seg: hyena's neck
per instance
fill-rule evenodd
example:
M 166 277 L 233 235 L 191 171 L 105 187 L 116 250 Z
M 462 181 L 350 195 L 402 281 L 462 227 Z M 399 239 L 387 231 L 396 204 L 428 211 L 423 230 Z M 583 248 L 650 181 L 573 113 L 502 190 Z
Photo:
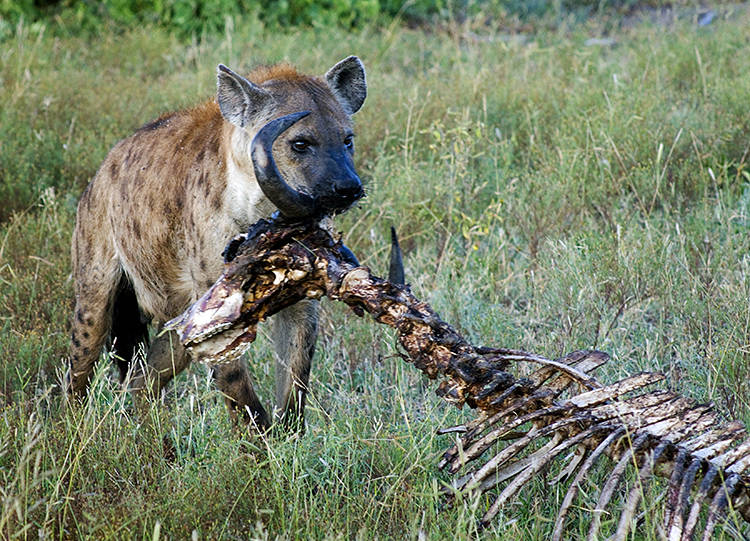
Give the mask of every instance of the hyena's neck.
M 227 124 L 224 131 L 223 148 L 226 170 L 223 203 L 225 216 L 232 222 L 231 227 L 235 228 L 234 234 L 243 232 L 247 227 L 261 218 L 270 215 L 274 210 L 273 204 L 265 197 L 255 179 L 250 154 L 250 148 L 251 138 L 246 132 L 239 128 Z

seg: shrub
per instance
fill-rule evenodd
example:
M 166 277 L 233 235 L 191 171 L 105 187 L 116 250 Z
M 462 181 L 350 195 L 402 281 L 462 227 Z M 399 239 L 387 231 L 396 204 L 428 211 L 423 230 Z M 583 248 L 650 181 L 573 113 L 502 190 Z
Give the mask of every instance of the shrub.
M 313 0 L 106 0 L 99 2 L 66 0 L 47 2 L 36 0 L 0 0 L 0 19 L 5 20 L 5 26 L 15 26 L 19 20 L 32 21 L 43 19 L 55 20 L 64 28 L 76 33 L 95 30 L 105 21 L 124 26 L 146 23 L 153 23 L 185 35 L 198 35 L 222 31 L 228 18 L 250 15 L 256 15 L 268 24 L 283 26 L 307 25 L 312 26 L 339 26 L 351 28 L 373 21 L 381 15 L 392 16 L 400 12 L 403 2 L 400 0 L 326 0 L 321 2 Z M 440 0 L 420 0 L 414 4 L 414 12 L 428 13 L 437 9 L 441 4 Z

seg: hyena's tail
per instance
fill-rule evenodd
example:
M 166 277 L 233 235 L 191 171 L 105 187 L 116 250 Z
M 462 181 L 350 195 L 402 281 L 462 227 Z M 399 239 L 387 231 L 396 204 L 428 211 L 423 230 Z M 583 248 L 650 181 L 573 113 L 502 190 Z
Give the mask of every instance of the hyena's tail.
M 139 307 L 134 289 L 127 277 L 123 274 L 115 294 L 113 305 L 111 330 L 110 334 L 111 346 L 114 351 L 114 358 L 119 370 L 121 384 L 125 379 L 133 358 L 141 344 L 147 350 L 149 344 L 148 321 L 144 316 Z

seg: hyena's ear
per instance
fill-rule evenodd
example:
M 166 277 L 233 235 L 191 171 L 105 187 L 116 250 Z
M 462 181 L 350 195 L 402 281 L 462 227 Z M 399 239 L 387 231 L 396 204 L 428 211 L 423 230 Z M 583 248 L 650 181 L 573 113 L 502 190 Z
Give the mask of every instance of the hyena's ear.
M 217 101 L 224 118 L 238 127 L 244 127 L 252 122 L 264 108 L 274 100 L 271 94 L 231 70 L 223 64 L 219 64 L 217 70 Z
M 364 66 L 358 57 L 351 56 L 334 65 L 325 75 L 325 79 L 334 94 L 349 115 L 356 113 L 361 107 L 366 98 L 367 92 L 366 78 Z

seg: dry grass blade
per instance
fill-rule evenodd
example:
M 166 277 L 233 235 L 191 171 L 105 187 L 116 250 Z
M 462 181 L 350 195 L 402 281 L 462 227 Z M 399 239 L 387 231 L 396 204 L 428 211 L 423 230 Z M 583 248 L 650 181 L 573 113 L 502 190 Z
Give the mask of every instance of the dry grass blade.
M 557 360 L 515 350 L 472 346 L 430 307 L 413 296 L 409 288 L 373 276 L 367 268 L 352 265 L 341 242 L 317 224 L 290 224 L 262 221 L 252 227 L 217 283 L 183 315 L 166 326 L 180 333 L 181 340 L 207 362 L 218 361 L 213 341 L 225 333 L 236 338 L 234 342 L 221 341 L 221 357 L 233 356 L 255 337 L 257 322 L 302 299 L 324 296 L 348 304 L 359 316 L 367 312 L 377 321 L 395 329 L 404 358 L 431 379 L 439 379 L 436 394 L 457 407 L 467 406 L 480 412 L 478 419 L 443 432 L 460 434 L 439 463 L 453 473 L 476 461 L 477 466 L 446 489 L 445 494 L 482 492 L 510 479 L 486 513 L 481 524 L 487 524 L 512 497 L 564 451 L 576 446 L 585 458 L 567 492 L 556 521 L 553 539 L 562 539 L 566 514 L 585 476 L 604 453 L 616 462 L 600 493 L 587 538 L 597 539 L 602 516 L 629 464 L 639 467 L 640 490 L 654 472 L 668 479 L 665 525 L 670 539 L 689 539 L 698 524 L 699 512 L 707 498 L 711 503 L 706 529 L 711 532 L 729 503 L 750 522 L 750 442 L 740 443 L 747 435 L 739 422 L 715 429 L 717 418 L 713 409 L 667 391 L 642 391 L 665 378 L 662 374 L 644 372 L 604 386 L 590 374 L 608 358 L 603 352 L 575 352 Z M 227 292 L 243 292 L 242 308 L 232 318 L 214 322 L 210 316 L 227 296 Z M 633 489 L 627 498 L 614 539 L 625 539 L 642 495 Z M 530 377 L 519 378 L 507 370 L 517 361 L 543 364 Z M 683 521 L 695 475 L 707 467 L 684 527 Z M 561 400 L 562 392 L 577 384 L 589 390 Z M 485 451 L 506 439 L 514 440 L 485 458 Z M 532 443 L 549 438 L 546 446 L 525 455 Z M 564 471 L 571 474 L 580 463 L 580 459 Z M 732 481 L 725 489 L 717 480 L 724 478 Z

